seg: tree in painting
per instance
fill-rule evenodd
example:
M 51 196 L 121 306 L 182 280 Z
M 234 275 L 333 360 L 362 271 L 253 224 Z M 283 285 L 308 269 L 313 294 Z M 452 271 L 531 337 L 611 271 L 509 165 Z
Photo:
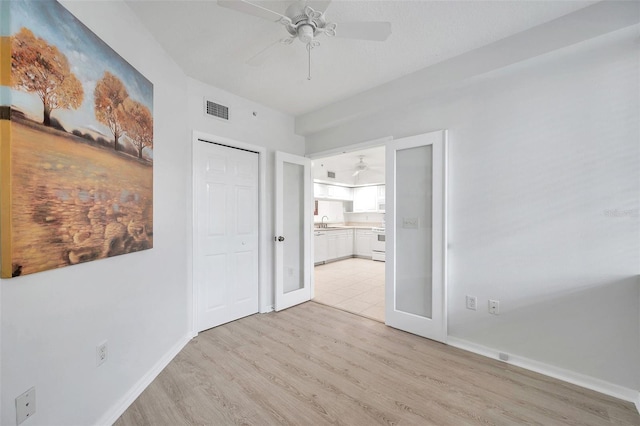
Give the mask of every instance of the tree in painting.
M 106 70 L 104 76 L 97 83 L 94 93 L 95 105 L 95 115 L 98 121 L 109 127 L 114 137 L 114 150 L 118 151 L 118 142 L 120 137 L 124 131 L 124 125 L 127 120 L 124 103 L 128 99 L 129 95 L 122 81 Z
M 125 109 L 127 113 L 127 119 L 125 126 L 127 135 L 136 149 L 137 150 L 138 158 L 142 159 L 142 152 L 145 147 L 153 148 L 153 119 L 150 109 L 138 102 L 129 99 L 125 101 Z
M 35 36 L 28 28 L 23 28 L 11 38 L 11 72 L 12 86 L 18 90 L 35 93 L 43 103 L 43 124 L 51 127 L 51 112 L 57 108 L 70 109 L 78 109 L 82 103 L 84 95 L 82 85 L 76 76 L 71 71 L 67 57 L 54 46 L 43 39 Z

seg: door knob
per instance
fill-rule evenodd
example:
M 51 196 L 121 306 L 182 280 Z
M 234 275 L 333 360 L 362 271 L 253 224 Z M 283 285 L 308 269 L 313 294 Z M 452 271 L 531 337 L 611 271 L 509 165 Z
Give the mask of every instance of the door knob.
M 285 240 L 286 239 L 282 236 L 280 236 L 276 239 L 280 242 L 281 242 Z

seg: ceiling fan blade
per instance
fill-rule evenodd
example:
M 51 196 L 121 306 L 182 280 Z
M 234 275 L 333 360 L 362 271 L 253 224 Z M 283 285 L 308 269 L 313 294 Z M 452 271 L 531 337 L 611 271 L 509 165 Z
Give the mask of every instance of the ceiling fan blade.
M 366 40 L 377 41 L 385 41 L 391 34 L 391 22 L 352 22 L 348 23 L 337 23 L 336 37 Z
M 289 18 L 279 13 L 248 1 L 244 0 L 217 0 L 217 5 L 224 7 L 243 13 L 251 15 L 274 22 L 278 22 L 284 19 L 287 22 L 291 22 Z
M 319 11 L 324 13 L 326 11 L 329 6 L 331 2 L 331 0 L 308 0 L 306 4 L 308 6 L 312 7 L 314 10 Z
M 246 62 L 248 65 L 257 67 L 261 65 L 278 50 L 277 46 L 285 46 L 290 44 L 295 38 L 285 38 L 276 41 L 270 44 L 250 58 Z

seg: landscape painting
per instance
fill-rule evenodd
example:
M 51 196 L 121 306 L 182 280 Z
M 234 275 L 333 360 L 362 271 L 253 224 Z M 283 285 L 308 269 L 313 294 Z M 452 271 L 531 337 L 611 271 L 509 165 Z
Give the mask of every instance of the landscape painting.
M 0 91 L 0 105 L 3 110 L 0 168 L 2 179 L 0 198 L 1 277 L 13 277 L 153 248 L 153 84 L 142 75 L 56 1 L 31 1 L 13 0 L 8 2 L 9 31 L 3 30 L 1 58 L 4 74 Z

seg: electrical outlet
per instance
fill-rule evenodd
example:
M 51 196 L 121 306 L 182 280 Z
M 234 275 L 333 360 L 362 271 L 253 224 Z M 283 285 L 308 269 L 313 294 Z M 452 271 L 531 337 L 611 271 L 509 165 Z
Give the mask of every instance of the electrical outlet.
M 499 303 L 501 303 L 497 300 L 495 300 L 489 299 L 488 304 L 488 312 L 491 314 L 495 315 L 499 315 Z
M 476 310 L 477 308 L 477 299 L 475 296 L 471 296 L 467 295 L 466 298 L 466 308 L 472 310 Z
M 20 424 L 28 418 L 32 417 L 35 413 L 36 409 L 35 394 L 35 387 L 32 387 L 24 393 L 19 396 L 15 399 L 16 409 L 16 424 Z
M 96 346 L 96 366 L 100 366 L 101 365 L 105 362 L 107 361 L 108 351 L 107 341 L 105 341 Z

